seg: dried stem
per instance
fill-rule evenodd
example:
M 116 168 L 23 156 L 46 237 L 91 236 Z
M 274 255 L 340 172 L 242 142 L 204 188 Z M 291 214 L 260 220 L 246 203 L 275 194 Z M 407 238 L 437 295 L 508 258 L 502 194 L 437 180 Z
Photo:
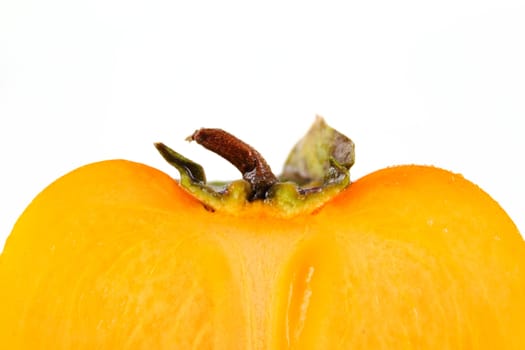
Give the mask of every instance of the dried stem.
M 248 200 L 265 199 L 269 190 L 278 180 L 263 157 L 252 147 L 225 131 L 221 129 L 202 128 L 194 132 L 191 136 L 187 138 L 190 141 L 194 141 L 227 160 L 239 170 L 242 174 L 243 179 L 247 181 L 251 186 L 251 194 Z

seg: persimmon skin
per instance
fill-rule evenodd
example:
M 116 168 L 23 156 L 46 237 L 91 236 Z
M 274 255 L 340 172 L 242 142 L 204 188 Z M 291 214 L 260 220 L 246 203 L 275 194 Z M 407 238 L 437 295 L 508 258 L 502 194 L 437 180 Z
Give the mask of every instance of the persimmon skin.
M 18 220 L 0 257 L 0 348 L 21 349 L 293 349 L 525 349 L 525 245 L 515 225 L 498 204 L 474 184 L 448 171 L 426 166 L 401 166 L 383 169 L 359 179 L 320 208 L 290 217 L 281 216 L 262 201 L 251 202 L 234 214 L 208 210 L 167 175 L 146 165 L 120 160 L 92 163 L 63 176 L 37 196 Z

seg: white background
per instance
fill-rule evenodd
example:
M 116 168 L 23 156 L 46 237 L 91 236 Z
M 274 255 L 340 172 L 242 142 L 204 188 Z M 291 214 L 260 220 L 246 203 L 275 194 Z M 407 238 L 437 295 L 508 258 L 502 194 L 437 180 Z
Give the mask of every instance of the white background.
M 278 173 L 288 151 L 318 114 L 356 141 L 357 159 L 352 174 L 354 180 L 378 168 L 401 163 L 431 164 L 459 172 L 482 187 L 502 205 L 520 228 L 525 233 L 525 171 L 523 166 L 525 99 L 525 1 L 348 1 L 344 2 L 228 1 L 58 1 L 2 0 L 0 9 L 0 247 L 20 214 L 34 196 L 57 177 L 85 163 L 111 158 L 124 158 L 146 163 L 178 176 L 155 152 L 152 142 L 163 141 L 195 161 L 205 164 L 210 179 L 230 179 L 240 177 L 232 166 L 194 144 L 187 144 L 183 139 L 199 127 L 222 127 L 256 146 Z

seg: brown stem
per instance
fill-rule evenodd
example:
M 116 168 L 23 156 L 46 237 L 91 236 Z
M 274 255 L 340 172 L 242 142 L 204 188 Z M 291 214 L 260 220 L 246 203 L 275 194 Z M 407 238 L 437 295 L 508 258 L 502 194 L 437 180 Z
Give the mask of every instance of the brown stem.
M 201 128 L 193 133 L 187 140 L 194 141 L 227 160 L 241 172 L 243 177 L 251 186 L 251 193 L 249 200 L 266 199 L 269 188 L 275 184 L 278 180 L 263 157 L 252 147 L 225 131 L 221 129 Z

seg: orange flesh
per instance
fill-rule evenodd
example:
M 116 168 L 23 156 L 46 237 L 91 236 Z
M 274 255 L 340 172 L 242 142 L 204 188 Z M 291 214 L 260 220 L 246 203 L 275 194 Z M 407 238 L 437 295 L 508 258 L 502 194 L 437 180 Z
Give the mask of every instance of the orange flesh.
M 313 213 L 306 213 L 290 218 L 275 217 L 264 203 L 252 203 L 235 215 L 208 211 L 169 177 L 155 169 L 127 161 L 106 161 L 85 166 L 58 180 L 38 196 L 19 219 L 0 258 L 0 348 L 9 349 L 371 349 L 525 349 L 525 245 L 517 229 L 502 209 L 484 192 L 460 176 L 432 167 L 406 166 L 383 169 L 361 179 Z

